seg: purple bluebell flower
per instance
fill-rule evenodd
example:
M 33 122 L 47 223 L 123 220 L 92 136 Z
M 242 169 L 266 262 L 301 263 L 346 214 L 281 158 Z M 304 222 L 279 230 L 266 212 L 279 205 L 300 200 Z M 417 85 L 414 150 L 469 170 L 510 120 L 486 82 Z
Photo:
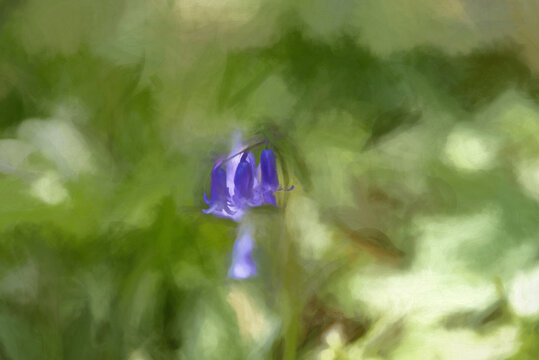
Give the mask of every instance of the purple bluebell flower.
M 214 165 L 211 175 L 212 182 L 210 196 L 210 200 L 204 193 L 204 200 L 210 207 L 202 211 L 207 214 L 213 214 L 219 217 L 228 218 L 240 223 L 239 232 L 232 251 L 232 263 L 228 271 L 228 277 L 236 279 L 243 279 L 251 277 L 257 274 L 257 267 L 252 255 L 254 246 L 252 225 L 240 221 L 249 208 L 260 206 L 266 203 L 276 206 L 275 192 L 283 190 L 279 183 L 275 156 L 273 150 L 267 149 L 262 151 L 259 164 L 257 168 L 255 156 L 246 150 L 264 143 L 264 141 L 247 148 L 242 144 L 238 134 L 231 154 L 226 158 L 222 158 Z
M 230 197 L 226 179 L 227 179 L 226 172 L 221 166 L 222 162 L 220 159 L 213 167 L 211 175 L 212 181 L 210 194 L 211 198 L 209 200 L 206 193 L 204 195 L 204 200 L 210 207 L 202 211 L 208 214 L 213 214 L 220 217 L 228 218 L 233 216 L 235 212 L 229 208 L 229 197 Z
M 228 158 L 218 160 L 212 171 L 211 200 L 204 193 L 204 200 L 210 207 L 203 212 L 209 214 L 213 214 L 219 217 L 240 221 L 247 210 L 251 207 L 261 206 L 265 203 L 276 206 L 276 199 L 274 193 L 279 190 L 283 190 L 279 183 L 275 156 L 273 150 L 269 149 L 262 150 L 260 162 L 257 168 L 254 155 L 250 152 L 241 152 L 245 147 L 238 141 L 231 154 Z
M 264 149 L 261 154 L 260 166 L 261 178 L 261 182 L 260 186 L 263 199 L 265 202 L 276 206 L 276 201 L 274 193 L 277 191 L 283 190 L 279 183 L 276 164 L 275 156 L 273 150 L 269 149 Z M 291 186 L 289 189 L 285 189 L 286 192 L 292 190 L 295 186 Z
M 247 159 L 248 153 L 244 153 L 241 158 L 236 170 L 234 178 L 235 192 L 234 198 L 236 202 L 245 202 L 253 196 L 253 190 L 254 178 L 252 170 L 252 165 Z
M 257 275 L 257 269 L 256 264 L 252 256 L 252 252 L 254 248 L 254 242 L 252 236 L 253 229 L 251 225 L 240 226 L 239 235 L 235 242 L 232 253 L 232 262 L 228 272 L 228 277 L 235 279 L 245 279 Z
M 235 206 L 240 209 L 244 209 L 248 207 L 255 207 L 263 204 L 263 200 L 260 193 L 257 176 L 257 172 L 254 155 L 251 153 L 244 153 L 241 158 L 235 172 L 234 181 L 234 190 L 233 201 Z
M 261 154 L 260 164 L 261 172 L 261 188 L 263 196 L 264 201 L 273 205 L 276 206 L 276 201 L 274 193 L 280 189 L 278 178 L 275 157 L 272 149 L 264 149 Z

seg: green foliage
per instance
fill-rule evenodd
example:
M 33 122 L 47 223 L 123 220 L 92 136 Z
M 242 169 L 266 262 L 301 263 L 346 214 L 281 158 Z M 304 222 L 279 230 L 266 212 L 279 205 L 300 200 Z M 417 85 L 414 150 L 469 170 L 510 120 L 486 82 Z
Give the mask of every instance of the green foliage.
M 431 31 L 440 6 L 425 0 L 405 11 L 427 18 L 408 29 L 396 29 L 388 44 L 402 43 L 386 54 L 364 37 L 383 24 L 408 23 L 390 10 L 388 19 L 364 20 L 381 12 L 371 1 L 369 6 L 347 2 L 327 27 L 312 7 L 277 2 L 233 0 L 223 2 L 161 1 L 0 1 L 0 359 L 222 359 L 363 358 L 417 359 L 419 347 L 424 358 L 452 359 L 471 354 L 488 358 L 537 359 L 537 316 L 522 299 L 533 287 L 538 261 L 539 83 L 527 54 L 512 41 L 481 42 L 465 51 L 453 50 L 463 31 L 449 31 L 461 21 L 456 14 L 439 40 L 409 46 L 409 39 Z M 295 190 L 277 192 L 279 207 L 259 207 L 246 217 L 255 225 L 258 277 L 241 282 L 226 278 L 238 224 L 204 214 L 203 193 L 209 193 L 212 162 L 227 152 L 234 131 L 241 131 L 247 144 L 266 141 L 276 153 L 282 186 Z M 462 5 L 469 22 L 480 16 Z M 503 317 L 489 320 L 499 309 L 503 303 Z M 483 38 L 465 26 L 471 38 Z

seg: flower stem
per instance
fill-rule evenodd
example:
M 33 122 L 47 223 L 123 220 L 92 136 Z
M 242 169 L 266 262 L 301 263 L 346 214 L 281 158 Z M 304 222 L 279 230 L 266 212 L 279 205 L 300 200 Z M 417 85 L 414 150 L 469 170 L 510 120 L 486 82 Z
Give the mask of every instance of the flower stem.
M 284 345 L 284 349 L 283 360 L 292 360 L 296 358 L 296 354 L 298 335 L 298 322 L 296 316 L 296 311 L 293 305 L 292 306 L 288 327 L 285 334 Z
M 283 265 L 283 279 L 285 303 L 286 304 L 284 317 L 286 326 L 284 333 L 284 339 L 283 360 L 289 360 L 296 359 L 299 332 L 300 330 L 301 296 L 300 295 L 301 291 L 299 287 L 300 281 L 299 277 L 300 271 L 294 244 L 290 237 L 288 231 L 284 230 L 282 238 L 284 241 L 284 253 L 282 267 Z M 282 229 L 285 229 L 286 226 L 283 220 Z
M 267 140 L 263 140 L 249 146 L 238 152 L 224 159 L 221 163 L 221 164 L 226 162 L 234 158 L 235 157 L 240 155 L 254 148 L 267 142 Z

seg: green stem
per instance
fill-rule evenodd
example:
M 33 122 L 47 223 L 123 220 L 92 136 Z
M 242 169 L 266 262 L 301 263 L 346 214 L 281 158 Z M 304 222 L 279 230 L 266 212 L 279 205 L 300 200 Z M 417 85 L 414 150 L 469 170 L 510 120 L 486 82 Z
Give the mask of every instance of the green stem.
M 300 311 L 301 307 L 299 298 L 300 294 L 298 274 L 299 274 L 295 248 L 287 231 L 285 231 L 285 240 L 286 256 L 283 257 L 284 261 L 284 269 L 283 278 L 285 293 L 285 310 L 287 327 L 284 334 L 284 347 L 283 360 L 292 360 L 296 358 L 296 355 L 299 332 Z
M 283 360 L 294 360 L 296 357 L 296 353 L 298 337 L 298 322 L 296 316 L 296 310 L 292 309 L 288 327 L 286 331 L 284 342 L 284 349 Z

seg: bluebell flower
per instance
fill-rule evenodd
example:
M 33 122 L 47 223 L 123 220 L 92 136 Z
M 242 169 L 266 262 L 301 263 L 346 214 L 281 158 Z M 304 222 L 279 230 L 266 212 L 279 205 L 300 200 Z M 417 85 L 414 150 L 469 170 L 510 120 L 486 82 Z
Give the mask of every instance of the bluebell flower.
M 260 188 L 258 183 L 257 170 L 254 155 L 251 153 L 245 152 L 242 156 L 235 172 L 234 179 L 234 189 L 233 202 L 235 207 L 242 210 L 248 207 L 255 207 L 263 204 L 263 200 L 260 192 Z
M 261 174 L 261 191 L 263 199 L 265 202 L 276 206 L 276 199 L 274 193 L 277 191 L 283 190 L 279 183 L 276 163 L 275 156 L 273 150 L 269 149 L 264 149 L 261 154 L 260 164 Z M 292 190 L 293 186 L 286 190 L 287 191 Z
M 275 156 L 272 149 L 264 149 L 261 154 L 260 163 L 257 167 L 254 155 L 247 151 L 241 151 L 245 148 L 238 140 L 230 156 L 225 159 L 221 158 L 214 166 L 212 173 L 211 200 L 204 193 L 204 200 L 210 207 L 203 211 L 208 214 L 213 214 L 219 217 L 240 221 L 244 214 L 249 208 L 263 205 L 264 203 L 276 206 L 276 199 L 274 193 L 279 190 L 283 190 L 279 183 Z
M 273 205 L 276 206 L 276 201 L 275 197 L 273 193 L 279 189 L 279 184 L 274 153 L 271 149 L 264 149 L 261 154 L 260 164 L 261 172 L 261 188 L 264 201 Z
M 254 248 L 254 242 L 252 236 L 253 228 L 249 225 L 245 225 L 241 227 L 240 226 L 239 235 L 234 244 L 232 255 L 232 262 L 228 272 L 228 277 L 235 279 L 245 279 L 257 275 L 257 269 L 256 264 L 252 256 L 252 252 Z
M 229 202 L 230 197 L 228 188 L 226 171 L 221 166 L 222 162 L 220 159 L 214 166 L 212 170 L 211 177 L 212 182 L 211 185 L 210 200 L 205 192 L 204 196 L 204 200 L 210 207 L 202 211 L 208 214 L 213 214 L 220 217 L 228 218 L 232 217 L 236 212 L 230 209 Z
M 237 134 L 234 148 L 230 155 L 217 161 L 212 170 L 211 177 L 212 182 L 211 186 L 210 199 L 204 193 L 204 201 L 209 205 L 208 209 L 203 210 L 204 213 L 240 222 L 250 207 L 257 207 L 266 203 L 276 206 L 275 192 L 283 190 L 279 183 L 275 156 L 273 150 L 267 149 L 262 151 L 259 165 L 257 167 L 254 155 L 240 141 L 239 134 Z M 228 277 L 236 279 L 245 279 L 257 274 L 257 267 L 252 255 L 254 244 L 252 235 L 253 231 L 252 225 L 246 225 L 244 221 L 240 223 L 240 229 L 232 251 L 232 263 L 228 271 Z M 253 146 L 263 145 L 263 141 Z

